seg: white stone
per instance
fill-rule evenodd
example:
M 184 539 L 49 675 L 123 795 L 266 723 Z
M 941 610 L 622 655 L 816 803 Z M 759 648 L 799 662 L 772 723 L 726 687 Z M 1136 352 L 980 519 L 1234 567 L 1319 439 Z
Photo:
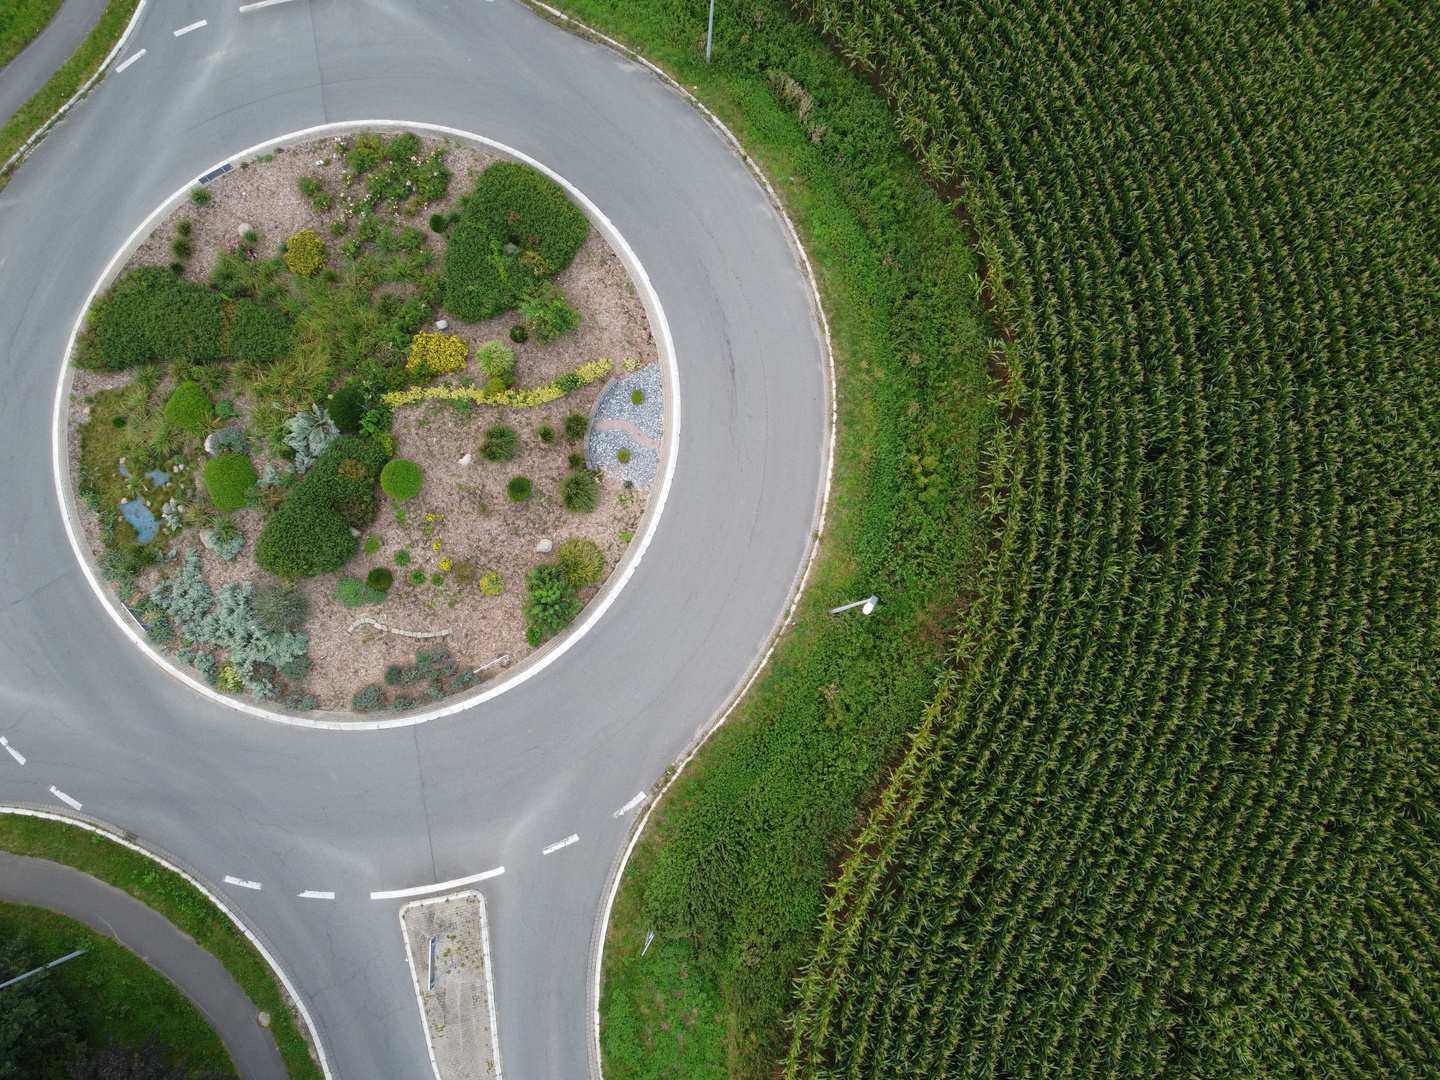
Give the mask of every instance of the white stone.
M 436 325 L 438 330 L 445 330 L 448 326 L 448 321 L 443 319 L 437 321 Z
M 543 554 L 548 553 L 552 551 L 554 546 L 552 541 L 548 538 L 543 538 L 535 545 L 535 552 Z
M 361 532 L 357 529 L 351 527 L 349 531 L 353 537 L 358 539 L 361 536 Z
M 462 466 L 468 466 L 472 464 L 474 459 L 472 453 L 467 453 L 457 461 Z
M 248 223 L 242 223 L 238 227 L 237 233 L 243 240 L 246 233 L 252 231 L 253 227 Z
M 263 1028 L 270 1028 L 271 1018 L 269 1013 L 265 1011 L 259 1011 L 257 1014 L 257 1023 Z

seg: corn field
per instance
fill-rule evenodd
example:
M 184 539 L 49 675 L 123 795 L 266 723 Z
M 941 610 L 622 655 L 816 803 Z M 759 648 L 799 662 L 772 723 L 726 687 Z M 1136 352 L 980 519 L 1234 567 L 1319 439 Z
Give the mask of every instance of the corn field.
M 985 267 L 978 288 L 1007 337 L 1002 402 L 1012 417 L 989 464 L 996 541 L 953 661 L 915 741 L 851 849 L 824 915 L 818 952 L 799 982 L 787 1077 L 1434 1077 L 1440 1074 L 1440 752 L 1436 740 L 1440 589 L 1440 452 L 1439 5 L 1432 3 L 994 0 L 799 0 L 806 17 L 889 94 L 899 129 L 932 180 L 972 223 Z

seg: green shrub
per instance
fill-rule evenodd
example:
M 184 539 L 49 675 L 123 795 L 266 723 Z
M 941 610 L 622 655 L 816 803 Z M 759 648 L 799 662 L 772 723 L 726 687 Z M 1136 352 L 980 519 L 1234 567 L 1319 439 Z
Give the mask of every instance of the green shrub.
M 178 385 L 167 400 L 163 410 L 165 418 L 175 425 L 198 437 L 202 437 L 215 411 L 208 393 L 197 382 L 187 381 Z
M 516 343 L 525 343 L 528 339 L 528 332 L 523 324 L 518 324 L 511 327 L 509 333 L 510 339 Z
M 537 435 L 543 445 L 553 445 L 557 440 L 557 434 L 553 426 L 544 423 L 539 429 Z
M 317 178 L 309 176 L 304 176 L 297 179 L 297 186 L 302 195 L 311 198 L 319 195 L 323 190 L 323 182 Z
M 180 260 L 186 260 L 190 258 L 193 253 L 193 243 L 186 235 L 179 235 L 172 239 L 170 246 L 172 253 Z
M 381 603 L 385 598 L 385 592 L 374 588 L 368 584 L 366 580 L 351 576 L 342 576 L 337 580 L 334 598 L 344 606 L 352 608 Z
M 577 513 L 588 513 L 594 510 L 598 502 L 598 489 L 596 480 L 590 472 L 574 472 L 564 480 L 561 488 L 562 502 L 567 510 Z
M 564 433 L 567 439 L 576 440 L 583 438 L 589 430 L 589 420 L 587 416 L 577 413 L 568 414 L 564 421 Z
M 578 311 L 567 303 L 558 289 L 551 286 L 538 295 L 520 303 L 519 308 L 529 334 L 534 336 L 540 342 L 545 343 L 571 333 L 579 326 L 580 318 Z
M 448 227 L 448 219 L 442 214 L 437 213 L 430 216 L 429 225 L 432 231 L 438 234 L 444 233 Z
M 380 550 L 381 542 L 379 538 L 372 536 L 367 539 L 363 546 L 363 551 L 367 554 L 375 554 Z
M 228 400 L 222 400 L 214 404 L 214 409 L 216 417 L 222 420 L 232 420 L 238 418 L 238 411 L 232 401 Z
M 514 258 L 503 253 L 503 243 L 484 225 L 470 218 L 462 218 L 451 231 L 444 260 L 445 307 L 459 319 L 466 321 L 478 321 L 491 318 L 515 306 L 519 299 L 519 283 L 524 279 Z
M 617 451 L 617 461 L 622 464 L 628 463 L 630 461 L 631 457 L 630 451 L 626 448 L 622 447 Z
M 176 225 L 177 232 L 180 236 L 188 238 L 192 235 L 194 226 L 192 221 L 188 219 L 183 219 Z
M 633 404 L 638 405 L 642 404 L 645 399 L 644 391 L 637 389 L 631 393 L 631 400 Z
M 480 345 L 476 355 L 478 368 L 488 377 L 504 379 L 513 375 L 515 363 L 513 349 L 499 341 L 486 341 Z
M 562 543 L 557 552 L 557 564 L 568 582 L 577 589 L 585 587 L 598 581 L 603 571 L 604 559 L 599 547 L 592 540 L 576 538 Z
M 88 325 L 77 352 L 77 363 L 84 367 L 101 370 L 117 370 L 162 359 L 207 363 L 220 359 L 221 296 L 207 287 L 180 280 L 160 267 L 141 267 L 127 274 L 91 306 Z
M 575 595 L 574 588 L 557 565 L 541 565 L 532 569 L 526 578 L 527 602 L 522 611 L 527 623 L 527 642 L 534 646 L 564 630 L 581 610 L 581 603 Z
M 573 470 L 579 470 L 584 469 L 586 463 L 584 454 L 579 450 L 569 452 L 567 461 L 569 468 Z
M 357 380 L 349 380 L 332 395 L 329 402 L 328 411 L 331 420 L 342 433 L 353 434 L 359 432 L 367 410 L 367 395 Z
M 353 146 L 345 155 L 347 163 L 357 175 L 375 168 L 385 159 L 385 142 L 379 135 L 371 132 L 362 132 L 356 136 Z
M 393 561 L 399 566 L 403 566 L 408 565 L 411 561 L 412 556 L 408 550 L 402 548 L 396 551 L 393 557 Z
M 189 196 L 192 203 L 197 206 L 205 206 L 210 202 L 212 197 L 208 190 L 202 187 L 197 187 L 192 189 Z
M 480 588 L 483 595 L 490 596 L 502 595 L 504 591 L 503 577 L 497 571 L 487 571 L 480 579 Z
M 416 568 L 410 575 L 410 579 L 413 584 L 423 584 L 425 580 L 425 572 L 421 569 Z
M 507 461 L 514 457 L 519 445 L 519 436 L 515 429 L 502 424 L 490 426 L 486 429 L 479 453 L 483 459 L 493 462 Z
M 441 586 L 444 582 L 444 575 L 438 572 L 431 575 L 430 583 L 435 586 Z
M 359 551 L 359 543 L 335 506 L 357 497 L 373 496 L 373 480 L 357 478 L 379 474 L 388 454 L 376 440 L 361 436 L 338 435 L 270 518 L 255 545 L 256 562 L 263 570 L 291 579 L 337 570 Z M 363 469 L 353 478 L 340 475 L 341 466 L 348 461 L 358 462 Z
M 381 489 L 392 499 L 403 501 L 413 498 L 420 492 L 423 482 L 422 469 L 415 463 L 407 459 L 396 458 L 386 463 L 380 475 Z
M 382 687 L 377 684 L 371 684 L 363 687 L 352 696 L 352 709 L 357 712 L 366 713 L 380 710 L 385 704 L 385 696 Z
M 482 172 L 467 203 L 466 216 L 483 224 L 493 236 L 509 241 L 524 250 L 536 252 L 546 261 L 550 275 L 567 268 L 586 238 L 589 227 L 588 219 L 570 200 L 559 185 L 530 166 L 512 162 L 497 162 Z
M 514 477 L 507 483 L 507 494 L 511 500 L 519 502 L 527 500 L 530 496 L 532 488 L 531 481 L 524 477 Z
M 309 229 L 305 229 L 286 240 L 284 252 L 284 263 L 291 272 L 303 277 L 312 277 L 322 268 L 326 261 L 326 255 L 323 243 L 319 236 Z
M 217 508 L 226 512 L 232 512 L 247 505 L 258 478 L 256 470 L 248 455 L 231 453 L 212 458 L 206 463 L 203 473 L 204 483 Z
M 272 584 L 257 588 L 253 600 L 253 610 L 258 621 L 273 632 L 297 631 L 303 624 L 308 613 L 308 598 L 292 586 Z
M 367 576 L 366 583 L 369 587 L 382 593 L 386 592 L 393 586 L 393 574 L 388 568 L 377 567 L 370 570 Z
M 270 362 L 284 355 L 290 346 L 292 328 L 290 319 L 279 309 L 243 297 L 236 305 L 234 325 L 227 341 L 227 351 L 237 359 L 256 362 Z

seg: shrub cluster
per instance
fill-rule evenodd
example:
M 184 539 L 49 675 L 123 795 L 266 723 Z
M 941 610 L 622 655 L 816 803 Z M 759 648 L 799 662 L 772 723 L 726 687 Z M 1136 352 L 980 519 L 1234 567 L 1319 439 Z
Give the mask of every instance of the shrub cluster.
M 527 623 L 527 642 L 534 646 L 567 628 L 583 606 L 575 595 L 574 587 L 558 565 L 540 565 L 532 569 L 526 578 L 527 600 L 523 613 Z
M 81 340 L 76 360 L 80 366 L 100 370 L 117 370 L 162 359 L 207 363 L 220 360 L 221 296 L 209 288 L 179 279 L 167 270 L 157 267 L 141 267 L 126 275 L 92 305 L 87 329 Z
M 557 563 L 562 573 L 574 588 L 579 589 L 599 581 L 603 569 L 604 561 L 599 546 L 589 539 L 572 539 L 561 544 L 557 553 Z
M 407 459 L 396 458 L 386 464 L 380 474 L 380 483 L 385 494 L 394 499 L 404 501 L 415 497 L 421 489 L 423 478 L 419 465 Z
M 493 462 L 507 461 L 514 457 L 519 445 L 519 436 L 516 430 L 505 425 L 501 424 L 487 427 L 479 451 L 480 456 L 485 460 Z
M 320 237 L 310 229 L 305 229 L 290 237 L 285 246 L 284 259 L 287 268 L 292 272 L 303 277 L 310 277 L 320 270 L 326 260 L 324 245 Z
M 563 504 L 567 510 L 577 513 L 588 513 L 593 511 L 598 503 L 598 485 L 595 476 L 587 470 L 570 474 L 562 484 L 561 492 Z
M 198 437 L 202 437 L 214 412 L 213 404 L 207 392 L 197 382 L 187 381 L 178 385 L 167 400 L 163 411 L 166 420 Z
M 226 453 L 212 458 L 206 463 L 203 473 L 204 483 L 217 508 L 225 512 L 234 512 L 247 504 L 258 479 L 258 474 L 248 455 L 241 453 Z
M 537 294 L 521 302 L 519 308 L 529 335 L 543 344 L 575 331 L 579 325 L 580 317 L 578 311 L 566 302 L 562 292 L 551 283 L 547 283 Z
M 365 132 L 358 135 L 345 157 L 357 179 L 365 173 L 365 195 L 360 204 L 361 209 L 374 211 L 387 202 L 395 212 L 413 212 L 414 205 L 423 205 L 444 197 L 452 174 L 445 165 L 446 149 L 438 148 L 422 159 L 420 139 L 414 133 L 406 132 L 387 140 L 375 133 Z
M 357 553 L 360 544 L 350 531 L 372 521 L 376 508 L 373 479 L 386 461 L 386 450 L 376 441 L 367 437 L 341 435 L 334 438 L 309 473 L 298 484 L 270 518 L 255 545 L 256 561 L 261 568 L 290 580 L 336 570 Z M 352 461 L 360 466 L 358 474 L 354 468 L 343 464 Z
M 289 350 L 291 339 L 291 321 L 283 312 L 276 308 L 243 297 L 236 303 L 233 327 L 226 342 L 227 351 L 236 359 L 263 363 L 278 359 Z
M 468 345 L 463 338 L 450 334 L 422 332 L 414 335 L 411 342 L 406 369 L 415 379 L 428 379 L 462 370 L 466 367 L 468 356 Z
M 342 576 L 337 580 L 334 598 L 344 606 L 352 608 L 381 603 L 386 597 L 385 591 L 373 587 L 365 580 L 351 576 Z

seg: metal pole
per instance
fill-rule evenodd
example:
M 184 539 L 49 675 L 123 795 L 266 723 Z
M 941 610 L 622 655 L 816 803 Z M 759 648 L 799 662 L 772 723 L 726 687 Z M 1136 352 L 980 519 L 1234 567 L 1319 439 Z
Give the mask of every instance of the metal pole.
M 706 53 L 707 65 L 711 60 L 711 55 L 713 35 L 713 28 L 715 9 L 715 0 L 710 0 L 709 19 L 707 33 L 707 48 Z

